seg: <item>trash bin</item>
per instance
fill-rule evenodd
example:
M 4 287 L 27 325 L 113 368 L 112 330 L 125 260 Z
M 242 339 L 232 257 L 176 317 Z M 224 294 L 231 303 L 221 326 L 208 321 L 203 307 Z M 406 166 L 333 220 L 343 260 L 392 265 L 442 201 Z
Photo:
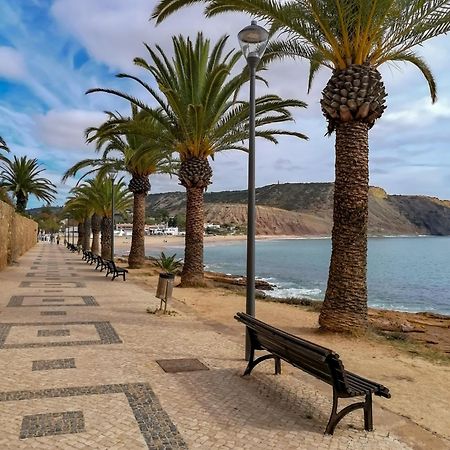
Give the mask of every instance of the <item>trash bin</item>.
M 162 309 L 162 305 L 164 301 L 164 313 L 167 307 L 167 302 L 172 296 L 174 281 L 175 275 L 170 273 L 160 273 L 156 293 L 157 298 L 161 299 L 160 309 Z

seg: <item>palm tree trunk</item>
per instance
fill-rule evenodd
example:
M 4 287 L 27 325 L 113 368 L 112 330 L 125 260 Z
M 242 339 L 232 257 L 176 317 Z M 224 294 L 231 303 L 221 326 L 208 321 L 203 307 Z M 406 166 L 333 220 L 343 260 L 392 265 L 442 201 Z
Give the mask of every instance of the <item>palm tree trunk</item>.
M 185 287 L 193 286 L 204 286 L 203 257 L 204 212 L 203 203 L 203 195 L 204 189 L 197 187 L 187 187 L 186 221 L 185 254 L 183 270 L 181 277 L 181 285 Z
M 111 233 L 112 221 L 111 217 L 103 216 L 101 222 L 101 258 L 110 260 L 111 256 Z
M 16 208 L 18 212 L 22 214 L 25 213 L 26 208 L 27 204 L 27 197 L 20 192 L 18 192 L 16 198 Z
M 128 264 L 130 268 L 139 268 L 143 266 L 145 259 L 145 201 L 147 194 L 146 192 L 134 192 L 133 220 L 132 239 L 131 247 L 128 259 Z
M 91 247 L 91 252 L 97 255 L 99 254 L 100 244 L 101 217 L 98 214 L 94 213 L 91 218 L 92 234 L 93 235 Z
M 331 331 L 341 331 L 359 333 L 367 328 L 367 285 L 366 281 L 367 261 L 368 192 L 369 188 L 368 145 L 368 125 L 362 122 L 355 121 L 339 124 L 336 129 L 336 152 L 332 243 L 332 251 L 328 282 L 324 303 L 320 314 L 319 321 L 321 327 Z
M 83 245 L 83 250 L 86 251 L 90 250 L 91 229 L 91 222 L 89 217 L 87 217 L 84 222 L 84 233 L 82 247 Z
M 78 225 L 78 232 L 77 247 L 80 247 L 84 241 L 84 222 L 79 222 Z

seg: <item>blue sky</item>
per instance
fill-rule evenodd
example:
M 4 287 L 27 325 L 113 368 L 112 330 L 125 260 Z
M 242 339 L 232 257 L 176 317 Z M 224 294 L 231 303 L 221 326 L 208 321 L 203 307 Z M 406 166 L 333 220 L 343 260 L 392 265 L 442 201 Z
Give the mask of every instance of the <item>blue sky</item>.
M 156 0 L 1 0 L 0 8 L 0 135 L 4 137 L 14 154 L 38 158 L 47 170 L 46 174 L 58 187 L 58 204 L 62 204 L 73 180 L 65 185 L 60 183 L 61 174 L 78 159 L 94 156 L 93 148 L 84 144 L 84 130 L 104 121 L 104 110 L 118 110 L 126 114 L 128 109 L 124 102 L 104 94 L 83 95 L 91 87 L 113 87 L 142 95 L 138 88 L 114 77 L 119 71 L 142 75 L 132 64 L 133 56 L 146 56 L 142 43 L 159 44 L 170 52 L 171 35 L 180 33 L 193 36 L 200 29 L 213 40 L 224 34 L 230 34 L 229 46 L 237 45 L 236 33 L 250 21 L 246 15 L 226 15 L 213 20 L 204 19 L 200 7 L 187 8 L 157 27 L 147 20 Z M 388 94 L 388 109 L 370 133 L 370 154 L 371 184 L 383 187 L 391 194 L 421 194 L 450 199 L 450 58 L 450 37 L 444 36 L 426 44 L 418 51 L 429 63 L 437 79 L 439 101 L 432 106 L 426 84 L 417 70 L 405 65 L 381 67 Z M 318 76 L 310 94 L 306 93 L 307 65 L 300 62 L 286 61 L 272 66 L 265 76 L 270 82 L 270 91 L 285 97 L 298 98 L 307 102 L 310 107 L 296 114 L 296 123 L 288 126 L 310 136 L 308 142 L 283 137 L 278 146 L 257 142 L 257 185 L 284 182 L 332 181 L 334 177 L 334 138 L 324 138 L 326 124 L 319 107 L 320 93 L 331 73 L 324 69 Z M 246 155 L 234 151 L 216 156 L 212 190 L 246 189 Z M 176 179 L 158 176 L 151 180 L 153 193 L 179 189 Z M 268 91 L 264 86 L 258 86 L 258 95 Z M 29 206 L 39 206 L 38 202 L 31 200 Z

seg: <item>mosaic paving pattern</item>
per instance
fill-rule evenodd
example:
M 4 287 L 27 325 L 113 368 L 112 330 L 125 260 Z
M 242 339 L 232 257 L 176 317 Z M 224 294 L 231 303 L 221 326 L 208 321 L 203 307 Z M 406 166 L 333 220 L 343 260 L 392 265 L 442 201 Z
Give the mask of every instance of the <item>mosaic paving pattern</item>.
M 160 404 L 158 399 L 147 383 L 133 383 L 131 384 L 119 384 L 62 388 L 39 390 L 0 392 L 0 402 L 63 397 L 90 395 L 101 395 L 122 393 L 126 396 L 129 405 L 137 422 L 142 435 L 149 449 L 155 450 L 180 449 L 187 449 L 186 444 L 168 415 Z M 41 416 L 49 416 L 49 414 L 42 415 L 28 416 L 26 427 L 22 422 L 22 429 L 29 430 L 32 423 L 33 430 L 42 429 L 41 424 L 44 420 L 47 428 L 52 430 L 50 417 L 41 420 Z M 23 437 L 21 432 L 21 438 L 38 436 L 27 431 L 29 435 Z M 69 413 L 55 413 L 60 415 Z M 79 410 L 74 413 L 81 413 Z
M 65 315 L 67 314 L 66 311 L 42 311 L 41 310 L 40 315 L 45 316 L 56 316 Z
M 75 358 L 65 358 L 67 359 L 44 360 L 37 360 L 32 362 L 32 371 L 49 370 L 63 369 L 76 368 L 75 363 Z
M 70 330 L 66 329 L 61 329 L 57 330 L 38 330 L 37 336 L 40 337 L 62 336 L 70 336 Z
M 49 413 L 25 416 L 23 419 L 19 439 L 24 439 L 38 437 L 54 435 L 77 433 L 85 431 L 84 418 L 82 411 L 67 411 L 69 412 Z
M 60 296 L 56 297 L 29 295 L 27 296 L 12 296 L 8 302 L 7 307 L 37 307 L 48 306 L 44 304 L 27 304 L 27 302 L 32 302 L 34 299 L 39 300 L 42 302 L 50 302 L 54 303 L 59 302 L 64 303 L 66 299 L 71 302 L 60 305 L 52 304 L 52 306 L 99 306 L 98 302 L 97 302 L 93 296 L 64 296 L 64 299 Z M 79 299 L 79 303 L 75 301 Z
M 78 321 L 76 322 L 54 322 L 50 323 L 46 322 L 26 323 L 4 323 L 0 324 L 0 349 L 19 348 L 38 348 L 45 347 L 68 346 L 93 345 L 104 344 L 111 344 L 122 343 L 122 341 L 110 323 L 111 322 L 101 321 L 84 322 Z M 75 325 L 94 325 L 99 336 L 100 340 L 68 341 L 51 342 L 39 343 L 31 343 L 9 344 L 5 343 L 11 328 L 14 327 L 30 326 L 35 327 L 49 326 L 50 325 L 66 326 Z
M 32 287 L 37 288 L 54 287 L 59 286 L 57 287 L 72 288 L 77 288 L 86 287 L 85 283 L 80 282 L 64 281 L 60 283 L 56 283 L 37 281 L 22 281 L 19 286 L 20 287 Z
M 45 272 L 47 273 L 35 272 L 31 272 L 26 274 L 26 277 L 31 277 L 35 278 L 37 277 L 56 276 L 61 277 L 65 276 L 66 277 L 70 276 L 71 277 L 79 277 L 79 274 L 75 273 L 64 273 L 49 271 Z

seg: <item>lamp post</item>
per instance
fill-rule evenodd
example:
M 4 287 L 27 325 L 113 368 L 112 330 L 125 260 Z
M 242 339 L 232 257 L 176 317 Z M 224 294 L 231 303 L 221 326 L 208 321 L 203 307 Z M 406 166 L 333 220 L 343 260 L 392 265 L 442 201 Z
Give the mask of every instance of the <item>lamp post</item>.
M 111 181 L 111 190 L 112 188 L 111 197 L 111 208 L 112 212 L 111 223 L 111 261 L 114 261 L 114 217 L 115 213 L 114 208 L 114 183 L 116 175 L 117 175 L 117 171 L 113 169 L 112 168 L 109 172 L 109 176 Z
M 269 37 L 269 33 L 263 28 L 257 25 L 256 21 L 252 21 L 250 26 L 247 26 L 238 33 L 238 40 L 243 54 L 247 61 L 250 74 L 249 128 L 249 144 L 248 167 L 248 206 L 247 229 L 247 270 L 246 313 L 252 316 L 255 316 L 255 238 L 256 216 L 255 191 L 255 81 L 256 69 L 260 60 L 263 55 L 267 45 Z M 248 332 L 247 330 L 245 352 L 245 357 L 248 361 L 250 357 L 250 341 Z

